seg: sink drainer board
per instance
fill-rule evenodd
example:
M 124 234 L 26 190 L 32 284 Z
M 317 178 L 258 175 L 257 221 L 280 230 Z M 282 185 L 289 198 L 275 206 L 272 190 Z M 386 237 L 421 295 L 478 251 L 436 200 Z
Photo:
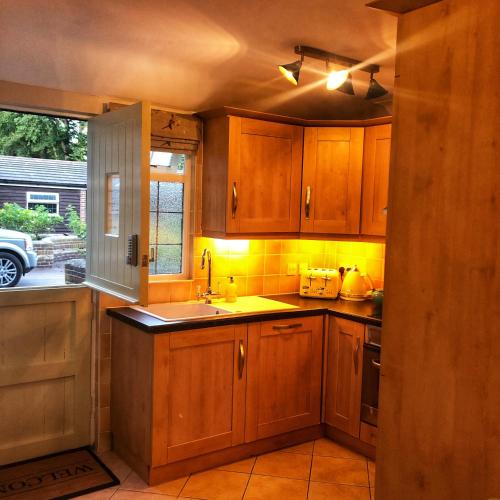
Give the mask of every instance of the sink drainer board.
M 221 301 L 208 304 L 197 302 L 169 303 L 152 304 L 146 307 L 136 306 L 131 306 L 135 309 L 165 321 L 171 321 L 196 318 L 219 315 L 226 315 L 236 313 L 247 313 L 289 309 L 294 309 L 298 307 L 278 301 L 256 296 L 246 296 L 238 298 L 236 302 L 232 303 Z
M 88 447 L 53 454 L 8 465 L 0 466 L 0 499 L 7 498 L 16 500 L 41 499 L 64 499 L 71 498 L 114 486 L 119 485 L 120 481 L 101 461 Z

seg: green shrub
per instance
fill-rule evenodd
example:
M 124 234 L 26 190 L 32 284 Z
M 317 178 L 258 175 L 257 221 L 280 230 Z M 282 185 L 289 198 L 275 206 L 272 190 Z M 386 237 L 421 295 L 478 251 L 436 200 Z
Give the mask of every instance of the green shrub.
M 19 231 L 30 234 L 35 239 L 40 239 L 40 235 L 46 233 L 53 232 L 55 226 L 63 222 L 63 217 L 49 213 L 46 207 L 41 205 L 37 206 L 36 209 L 27 209 L 22 207 L 15 203 L 4 203 L 0 211 L 0 228 Z
M 68 205 L 66 212 L 66 221 L 68 226 L 74 234 L 80 238 L 85 239 L 87 232 L 87 226 L 85 221 L 82 221 L 77 211 L 72 205 Z

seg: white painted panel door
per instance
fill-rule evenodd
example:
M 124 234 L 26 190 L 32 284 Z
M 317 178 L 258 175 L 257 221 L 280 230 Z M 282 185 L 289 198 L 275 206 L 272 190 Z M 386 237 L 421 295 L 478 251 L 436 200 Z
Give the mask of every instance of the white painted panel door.
M 65 287 L 39 290 L 12 290 L 0 292 L 0 465 L 91 444 L 91 291 L 84 287 Z
M 87 219 L 89 228 L 87 242 L 87 270 L 86 283 L 93 288 L 116 296 L 127 301 L 147 304 L 149 233 L 149 168 L 151 116 L 150 107 L 147 103 L 139 103 L 89 119 L 88 144 L 88 192 Z M 135 244 L 131 242 L 132 237 L 137 239 Z

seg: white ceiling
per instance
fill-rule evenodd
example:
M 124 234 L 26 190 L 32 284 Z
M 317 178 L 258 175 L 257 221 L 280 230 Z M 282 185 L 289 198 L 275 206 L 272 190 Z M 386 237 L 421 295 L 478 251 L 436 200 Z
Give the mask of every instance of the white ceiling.
M 9 81 L 98 95 L 112 95 L 123 98 L 144 99 L 184 110 L 199 111 L 228 105 L 307 118 L 363 118 L 387 114 L 390 98 L 380 104 L 364 101 L 368 74 L 358 71 L 353 74 L 355 88 L 362 96 L 354 97 L 335 92 L 327 92 L 320 82 L 324 77 L 324 65 L 319 61 L 306 58 L 297 89 L 280 76 L 275 65 L 296 60 L 293 48 L 296 44 L 309 45 L 357 59 L 379 63 L 383 67 L 376 79 L 386 88 L 391 89 L 394 75 L 394 50 L 396 34 L 396 18 L 365 7 L 366 0 L 47 0 L 1 0 L 0 61 L 0 79 Z

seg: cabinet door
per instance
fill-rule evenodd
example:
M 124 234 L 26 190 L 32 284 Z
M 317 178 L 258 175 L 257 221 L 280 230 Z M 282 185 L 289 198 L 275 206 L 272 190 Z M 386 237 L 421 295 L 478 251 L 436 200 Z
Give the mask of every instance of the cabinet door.
M 302 196 L 301 231 L 306 233 L 359 234 L 363 142 L 363 128 L 306 128 L 304 138 L 304 150 Z
M 248 442 L 320 423 L 322 347 L 323 317 L 296 318 L 272 322 L 249 324 L 248 380 L 245 440 Z
M 364 326 L 359 323 L 343 319 L 335 318 L 330 321 L 328 344 L 325 410 L 325 419 L 326 423 L 354 436 L 359 438 L 360 420 L 363 346 L 364 332 Z
M 385 236 L 387 214 L 386 213 L 388 198 L 388 183 L 390 159 L 391 139 L 391 124 L 377 126 L 365 128 L 363 168 L 362 199 L 361 233 L 368 235 L 378 235 Z
M 227 199 L 226 230 L 230 232 L 251 233 L 278 233 L 299 231 L 303 128 L 295 126 L 230 116 L 229 169 Z
M 244 366 L 246 347 L 246 324 L 236 326 L 218 327 L 175 333 L 156 337 L 155 358 L 153 437 L 153 464 L 163 464 L 172 462 L 237 445 L 244 441 L 244 416 L 246 375 Z

